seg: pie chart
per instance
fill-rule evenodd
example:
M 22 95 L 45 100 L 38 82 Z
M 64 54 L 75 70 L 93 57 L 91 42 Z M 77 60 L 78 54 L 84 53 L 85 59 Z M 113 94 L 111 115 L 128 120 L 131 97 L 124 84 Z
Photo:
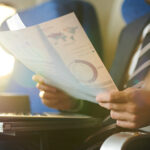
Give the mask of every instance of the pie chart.
M 70 64 L 69 68 L 70 66 L 71 71 L 75 77 L 79 80 L 83 82 L 89 83 L 93 82 L 97 79 L 98 73 L 96 67 L 91 63 L 87 61 L 83 60 L 75 60 Z

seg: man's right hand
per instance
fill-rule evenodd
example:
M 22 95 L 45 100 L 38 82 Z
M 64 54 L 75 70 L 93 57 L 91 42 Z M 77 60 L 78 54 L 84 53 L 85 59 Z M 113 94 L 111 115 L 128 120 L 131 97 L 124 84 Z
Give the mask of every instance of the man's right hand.
M 35 86 L 40 90 L 39 95 L 43 103 L 44 104 L 49 107 L 60 110 L 64 111 L 68 111 L 75 108 L 77 103 L 77 100 L 76 100 L 67 94 L 65 93 L 61 90 L 50 85 L 48 85 L 41 80 L 42 81 L 38 81 L 37 85 Z M 35 74 L 33 77 L 33 80 L 37 82 L 36 78 L 38 77 Z

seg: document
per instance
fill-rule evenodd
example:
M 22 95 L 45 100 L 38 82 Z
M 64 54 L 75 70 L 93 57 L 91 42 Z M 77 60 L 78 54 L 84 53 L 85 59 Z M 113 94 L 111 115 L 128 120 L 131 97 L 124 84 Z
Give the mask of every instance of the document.
M 96 103 L 96 95 L 99 93 L 111 90 L 117 90 L 117 88 L 97 53 L 79 22 L 74 13 L 71 13 L 66 15 L 44 23 L 29 27 L 24 29 L 13 31 L 5 31 L 0 33 L 0 45 L 5 49 L 11 53 L 17 59 L 36 74 L 41 75 L 46 83 L 54 86 L 62 90 L 68 94 L 76 98 L 91 101 Z

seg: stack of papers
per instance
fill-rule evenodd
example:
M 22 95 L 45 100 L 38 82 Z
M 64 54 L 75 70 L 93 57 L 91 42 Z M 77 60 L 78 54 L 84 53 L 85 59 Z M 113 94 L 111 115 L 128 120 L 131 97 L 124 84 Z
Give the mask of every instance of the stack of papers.
M 5 31 L 0 33 L 0 45 L 5 49 L 11 53 L 17 59 L 36 74 L 41 75 L 46 83 L 54 86 L 64 91 L 70 95 L 79 99 L 87 100 L 89 101 L 96 102 L 95 98 L 97 94 L 106 91 L 113 90 L 117 90 L 117 89 L 109 74 L 98 55 L 79 22 L 76 17 L 74 13 L 71 13 L 66 15 L 47 22 L 26 28 L 21 30 L 13 31 Z

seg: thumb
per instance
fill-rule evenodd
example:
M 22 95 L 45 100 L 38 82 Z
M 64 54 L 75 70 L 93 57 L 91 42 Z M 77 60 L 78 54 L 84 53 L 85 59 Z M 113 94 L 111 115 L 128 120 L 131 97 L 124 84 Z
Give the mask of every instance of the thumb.
M 44 83 L 44 79 L 41 75 L 35 74 L 37 75 L 33 75 L 32 78 L 33 81 L 41 83 Z

